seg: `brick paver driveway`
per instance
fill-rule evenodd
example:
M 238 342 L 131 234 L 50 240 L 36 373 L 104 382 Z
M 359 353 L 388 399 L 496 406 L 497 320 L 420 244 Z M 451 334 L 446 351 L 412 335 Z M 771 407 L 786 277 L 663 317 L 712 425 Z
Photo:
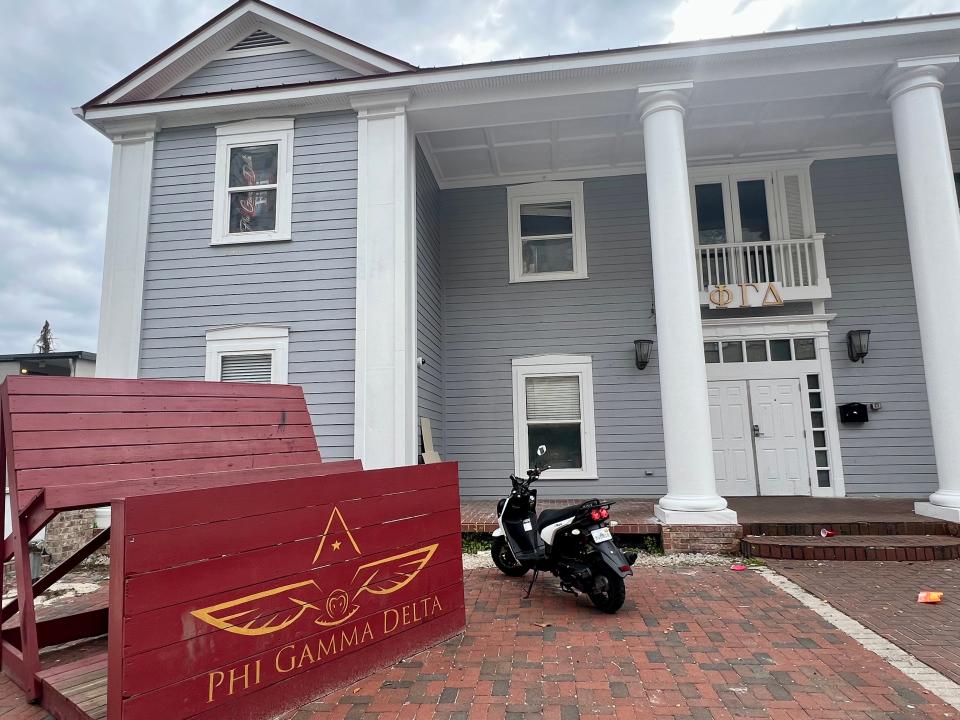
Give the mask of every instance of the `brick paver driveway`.
M 619 615 L 607 617 L 560 591 L 554 578 L 541 578 L 530 601 L 521 600 L 523 585 L 490 569 L 467 572 L 468 626 L 466 636 L 422 654 L 404 664 L 385 670 L 288 716 L 297 720 L 320 720 L 338 718 L 541 718 L 567 720 L 591 716 L 630 719 L 685 719 L 770 718 L 786 720 L 848 718 L 905 720 L 960 717 L 956 712 L 753 572 L 733 573 L 725 567 L 671 568 L 640 568 L 628 584 L 628 602 Z
M 753 572 L 734 573 L 725 567 L 691 568 L 640 568 L 628 584 L 628 603 L 617 616 L 601 615 L 586 602 L 561 593 L 554 578 L 541 578 L 530 600 L 522 600 L 523 584 L 489 569 L 467 572 L 467 634 L 286 715 L 283 720 L 489 718 L 574 720 L 583 716 L 636 720 L 766 718 L 785 720 L 877 719 L 904 720 L 960 718 L 959 714 Z M 0 681 L 0 719 L 39 720 L 48 718 L 40 709 L 27 706 L 6 678 Z
M 770 561 L 770 566 L 803 587 L 956 682 L 960 682 L 960 561 L 924 562 L 828 562 Z M 944 592 L 943 602 L 937 605 L 925 605 L 916 603 L 918 591 L 939 590 Z

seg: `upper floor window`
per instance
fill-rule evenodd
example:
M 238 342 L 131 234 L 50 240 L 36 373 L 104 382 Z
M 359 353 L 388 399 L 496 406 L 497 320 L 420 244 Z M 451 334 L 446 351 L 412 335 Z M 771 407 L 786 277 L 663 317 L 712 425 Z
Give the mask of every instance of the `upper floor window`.
M 211 381 L 286 384 L 288 372 L 288 331 L 286 327 L 270 326 L 241 325 L 209 330 L 206 334 L 206 350 L 205 379 Z
M 509 226 L 509 256 L 510 282 L 517 282 L 587 278 L 586 247 L 582 182 L 543 182 L 508 188 Z
M 224 244 L 287 240 L 291 238 L 293 119 L 265 119 L 240 122 L 217 127 L 214 214 L 212 244 Z
M 713 169 L 691 170 L 692 204 L 696 241 L 698 245 L 712 245 L 734 243 L 765 243 L 775 240 L 796 240 L 808 238 L 814 233 L 813 217 L 808 168 L 806 164 L 780 169 L 764 169 L 757 172 L 738 170 L 736 166 L 721 170 Z

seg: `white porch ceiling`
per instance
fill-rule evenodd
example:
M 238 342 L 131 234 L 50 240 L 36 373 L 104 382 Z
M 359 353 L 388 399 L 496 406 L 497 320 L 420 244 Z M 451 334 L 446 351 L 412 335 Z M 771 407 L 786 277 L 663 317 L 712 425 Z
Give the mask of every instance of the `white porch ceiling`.
M 636 172 L 643 168 L 643 142 L 635 89 L 603 91 L 490 104 L 477 103 L 455 113 L 447 111 L 439 118 L 425 115 L 418 137 L 441 188 Z M 893 147 L 892 120 L 882 85 L 890 66 L 872 66 L 694 83 L 686 117 L 688 161 L 692 164 L 743 162 L 788 157 L 836 155 L 891 151 Z M 948 128 L 960 134 L 960 69 L 948 72 L 944 94 Z M 447 129 L 432 129 L 442 124 L 463 126 Z M 542 115 L 537 121 L 511 122 L 513 118 L 526 120 Z M 470 118 L 481 119 L 472 127 Z

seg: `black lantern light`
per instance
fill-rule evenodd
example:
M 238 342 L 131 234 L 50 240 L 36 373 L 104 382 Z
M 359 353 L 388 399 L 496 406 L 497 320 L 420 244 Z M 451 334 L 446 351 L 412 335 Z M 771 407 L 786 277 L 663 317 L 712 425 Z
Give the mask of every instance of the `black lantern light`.
M 636 365 L 638 369 L 644 369 L 648 364 L 653 345 L 653 341 L 649 339 L 637 339 L 634 341 L 636 358 Z
M 861 361 L 869 352 L 869 345 L 871 330 L 867 329 L 860 329 L 858 330 L 850 330 L 847 334 L 847 346 L 849 358 L 853 362 Z

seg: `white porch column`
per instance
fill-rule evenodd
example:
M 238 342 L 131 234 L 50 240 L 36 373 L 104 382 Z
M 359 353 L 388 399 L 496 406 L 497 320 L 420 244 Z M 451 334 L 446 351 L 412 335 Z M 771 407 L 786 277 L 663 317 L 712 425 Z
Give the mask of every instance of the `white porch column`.
M 655 298 L 660 381 L 668 493 L 661 499 L 654 510 L 663 524 L 727 524 L 736 522 L 736 515 L 717 492 L 714 468 L 700 309 L 695 266 L 695 249 L 684 133 L 685 86 L 657 90 L 645 98 L 641 108 L 643 127 Z
M 918 503 L 916 512 L 960 523 L 960 350 L 960 328 L 949 290 L 960 276 L 960 215 L 941 97 L 943 64 L 955 64 L 958 58 L 930 58 L 930 64 L 915 60 L 901 62 L 888 87 L 893 119 L 922 346 L 926 384 L 939 482 L 939 490 L 931 495 L 929 503 Z
M 358 112 L 358 174 L 355 405 L 355 454 L 368 469 L 416 464 L 416 383 L 415 360 L 416 316 L 414 205 L 414 143 L 405 111 L 408 95 L 353 98 L 353 106 Z
M 109 195 L 101 294 L 96 376 L 112 378 L 137 378 L 138 371 L 146 245 L 147 239 L 154 145 L 155 123 L 111 129 L 114 144 Z

